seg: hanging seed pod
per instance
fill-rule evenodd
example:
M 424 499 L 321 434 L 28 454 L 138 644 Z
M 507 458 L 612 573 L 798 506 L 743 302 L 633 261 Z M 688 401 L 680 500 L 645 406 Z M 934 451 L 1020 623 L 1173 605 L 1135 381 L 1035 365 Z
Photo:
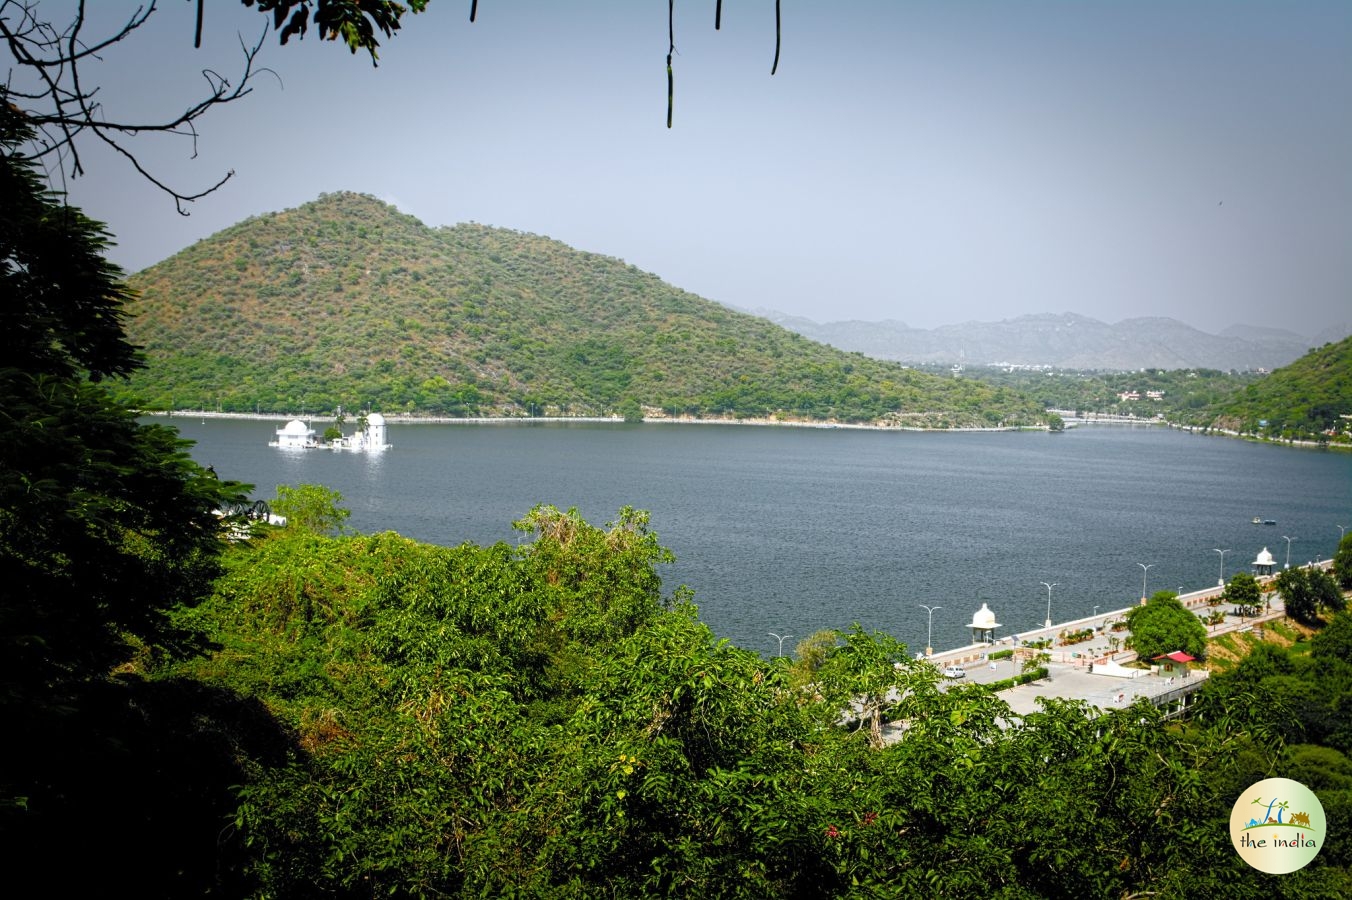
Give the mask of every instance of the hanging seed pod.
M 780 0 L 776 0 L 775 5 L 776 38 L 775 43 L 775 51 L 771 74 L 772 76 L 776 73 L 780 55 L 781 35 L 781 13 Z

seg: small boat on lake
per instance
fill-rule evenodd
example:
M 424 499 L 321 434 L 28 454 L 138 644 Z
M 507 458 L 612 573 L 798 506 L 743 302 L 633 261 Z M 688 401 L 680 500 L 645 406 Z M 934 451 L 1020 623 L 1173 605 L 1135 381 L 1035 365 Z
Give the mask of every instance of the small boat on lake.
M 1261 517 L 1255 516 L 1252 520 L 1252 524 L 1256 525 L 1260 525 L 1276 526 L 1276 520 L 1272 519 L 1264 519 Z

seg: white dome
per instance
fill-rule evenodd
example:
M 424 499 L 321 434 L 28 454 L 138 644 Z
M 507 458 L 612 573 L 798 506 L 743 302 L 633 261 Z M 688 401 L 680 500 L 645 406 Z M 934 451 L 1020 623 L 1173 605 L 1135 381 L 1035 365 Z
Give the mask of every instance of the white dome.
M 1264 547 L 1255 560 L 1254 565 L 1259 566 L 1270 566 L 1275 565 L 1274 557 L 1268 548 Z
M 972 621 L 968 627 L 982 629 L 993 629 L 1000 626 L 996 621 L 994 613 L 989 608 L 984 601 L 980 610 L 975 613 Z
M 310 430 L 303 421 L 297 419 L 289 421 L 282 431 L 282 433 L 290 435 L 306 435 Z
M 367 415 L 366 419 L 369 426 L 382 426 L 386 424 L 383 415 L 377 412 L 372 412 Z

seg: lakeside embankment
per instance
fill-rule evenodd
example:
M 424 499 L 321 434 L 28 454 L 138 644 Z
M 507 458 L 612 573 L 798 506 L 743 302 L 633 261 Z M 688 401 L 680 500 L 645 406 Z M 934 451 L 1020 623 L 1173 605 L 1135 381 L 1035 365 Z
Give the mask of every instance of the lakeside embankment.
M 644 417 L 643 424 L 725 425 L 923 432 L 983 432 L 1046 431 L 1048 426 L 961 427 L 938 428 L 786 419 L 748 418 L 711 418 L 678 416 L 674 417 Z M 560 423 L 623 423 L 625 419 L 619 416 L 561 416 L 447 417 L 423 416 L 396 413 L 384 415 L 387 425 L 490 425 Z M 220 419 L 285 422 L 297 419 L 313 422 L 334 422 L 337 418 L 331 414 L 309 414 L 245 413 L 200 410 L 144 411 L 145 416 L 173 418 Z M 355 421 L 356 416 L 345 416 L 346 421 Z
M 1050 426 L 949 427 L 943 428 L 932 427 L 769 418 L 715 418 L 680 416 L 668 417 L 648 416 L 643 419 L 644 424 L 721 425 L 934 433 L 964 433 L 1034 431 L 1048 431 Z M 1067 428 L 1098 425 L 1166 427 L 1203 436 L 1216 436 L 1295 448 L 1352 452 L 1352 444 L 1285 439 L 1273 439 L 1221 429 L 1201 427 L 1169 422 L 1162 419 L 1108 414 L 1076 416 L 1070 411 L 1048 409 L 1049 413 L 1062 414 Z M 622 423 L 626 420 L 620 416 L 549 416 L 451 417 L 422 416 L 396 413 L 385 415 L 388 425 L 470 425 Z M 174 418 L 223 419 L 284 422 L 299 418 L 312 422 L 334 422 L 337 418 L 331 414 L 244 413 L 202 410 L 144 411 L 145 416 Z
M 952 666 L 966 667 L 960 683 L 994 684 L 1020 674 L 1025 661 L 1042 653 L 1048 673 L 1048 677 L 999 691 L 1014 713 L 1024 715 L 1040 710 L 1040 699 L 1051 698 L 1084 702 L 1099 709 L 1122 708 L 1143 697 L 1160 706 L 1188 702 L 1183 698 L 1211 675 L 1211 665 L 1183 669 L 1182 681 L 1176 682 L 1173 672 L 1147 662 L 1148 668 L 1131 668 L 1138 661 L 1136 651 L 1120 646 L 1127 632 L 1113 630 L 1124 622 L 1130 606 L 1089 616 L 1021 632 L 992 642 L 976 643 L 933 653 L 923 657 L 940 669 Z M 1224 586 L 1218 585 L 1178 595 L 1179 601 L 1206 624 L 1208 644 L 1225 635 L 1250 633 L 1287 620 L 1285 605 L 1279 593 L 1268 598 L 1268 605 L 1258 616 L 1248 616 L 1222 602 Z M 1064 634 L 1089 628 L 1093 636 L 1081 643 L 1065 643 Z M 1332 559 L 1312 561 L 1309 566 L 1331 571 Z M 1217 610 L 1225 614 L 1220 622 L 1208 622 L 1206 614 Z M 889 740 L 900 737 L 899 729 L 888 730 Z M 1258 578 L 1263 585 L 1274 581 L 1273 575 Z M 991 654 L 1000 651 L 1010 654 L 992 660 Z M 1039 646 L 1045 640 L 1053 645 L 1044 649 Z
M 1270 438 L 1259 435 L 1226 429 L 1170 422 L 1160 417 L 1142 418 L 1132 415 L 1086 413 L 1080 414 L 1073 410 L 1049 408 L 1048 413 L 1060 415 L 1068 428 L 1089 424 L 1115 424 L 1163 426 L 1201 436 L 1213 436 L 1242 439 L 1249 442 L 1307 449 L 1329 449 L 1345 451 L 1352 451 L 1352 443 L 1335 441 L 1316 441 L 1287 438 Z

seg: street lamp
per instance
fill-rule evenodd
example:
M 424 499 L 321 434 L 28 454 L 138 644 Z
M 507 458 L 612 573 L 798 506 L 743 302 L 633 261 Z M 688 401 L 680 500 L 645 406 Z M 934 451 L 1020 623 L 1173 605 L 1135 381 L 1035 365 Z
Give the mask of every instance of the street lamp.
M 1096 616 L 1097 612 L 1100 607 L 1100 605 L 1095 605 L 1093 608 L 1092 616 Z
M 1283 535 L 1284 540 L 1287 542 L 1286 557 L 1284 568 L 1289 569 L 1290 562 L 1290 554 L 1291 544 L 1296 538 Z
M 1055 586 L 1059 586 L 1059 583 L 1053 583 L 1039 582 L 1047 588 L 1048 594 L 1047 616 L 1045 622 L 1045 628 L 1051 628 L 1053 623 L 1052 622 L 1050 614 L 1052 588 Z
M 793 636 L 788 634 L 781 636 L 772 632 L 768 632 L 769 636 L 776 638 L 778 641 L 778 656 L 782 658 L 783 654 L 782 649 L 784 640 Z
M 939 606 L 927 606 L 923 604 L 916 604 L 921 608 L 927 609 L 928 615 L 928 628 L 927 635 L 926 656 L 932 656 L 932 619 L 934 611 L 943 608 Z
M 1225 554 L 1233 551 L 1230 549 L 1225 549 L 1213 548 L 1213 552 L 1217 552 L 1221 555 L 1220 564 L 1220 575 L 1218 583 L 1219 586 L 1224 587 L 1224 564 Z
M 1153 567 L 1157 564 L 1148 564 L 1136 563 L 1143 568 L 1142 604 L 1147 601 L 1146 584 L 1146 577 L 1148 573 L 1148 569 Z

